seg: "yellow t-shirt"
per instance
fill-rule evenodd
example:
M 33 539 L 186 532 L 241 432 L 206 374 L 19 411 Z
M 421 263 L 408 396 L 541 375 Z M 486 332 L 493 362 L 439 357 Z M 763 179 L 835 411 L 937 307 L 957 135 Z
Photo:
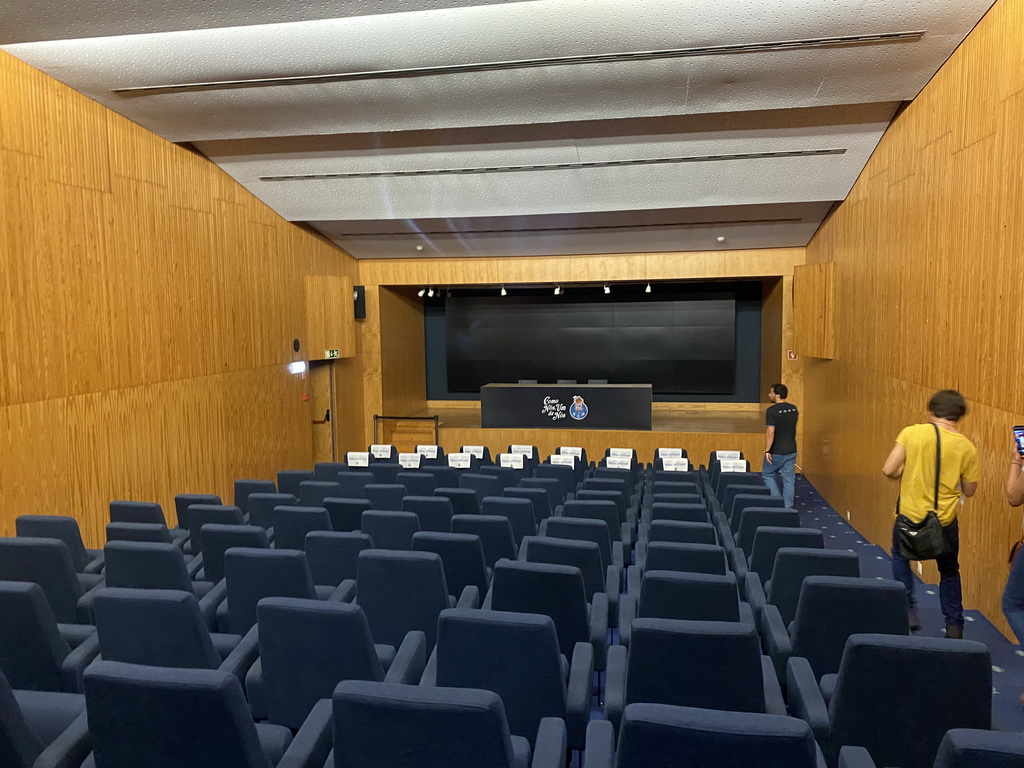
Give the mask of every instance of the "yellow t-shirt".
M 914 522 L 920 522 L 934 506 L 934 491 L 936 446 L 935 429 L 931 423 L 913 425 L 903 429 L 896 439 L 906 449 L 906 459 L 900 485 L 900 512 Z M 957 516 L 960 492 L 958 487 L 961 479 L 966 482 L 977 482 L 979 478 L 979 455 L 977 449 L 966 436 L 938 427 L 941 443 L 941 461 L 937 516 L 943 526 L 953 523 Z

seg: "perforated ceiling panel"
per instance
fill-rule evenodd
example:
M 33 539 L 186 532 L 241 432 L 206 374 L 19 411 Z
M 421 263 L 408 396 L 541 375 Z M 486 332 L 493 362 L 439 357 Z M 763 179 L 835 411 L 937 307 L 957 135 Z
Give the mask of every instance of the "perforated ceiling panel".
M 756 221 L 741 212 L 797 204 L 799 220 L 736 224 L 727 241 L 766 246 L 804 244 L 832 202 L 845 197 L 899 104 L 913 98 L 991 4 L 989 0 L 570 0 L 480 3 L 440 0 L 267 3 L 156 4 L 148 0 L 67 8 L 9 0 L 0 11 L 0 34 L 7 50 L 172 141 L 191 142 L 288 219 L 313 222 L 359 256 L 409 255 L 411 233 L 354 238 L 343 222 L 463 221 L 429 241 L 433 251 L 465 256 L 483 246 L 495 253 L 582 252 L 604 242 L 609 251 L 695 249 L 717 224 L 684 226 L 677 217 L 690 210 L 737 210 L 733 220 Z M 674 211 L 652 226 L 618 227 L 601 240 L 590 227 L 530 228 L 533 217 L 624 215 Z M 483 232 L 465 223 L 482 217 L 502 219 L 501 231 Z

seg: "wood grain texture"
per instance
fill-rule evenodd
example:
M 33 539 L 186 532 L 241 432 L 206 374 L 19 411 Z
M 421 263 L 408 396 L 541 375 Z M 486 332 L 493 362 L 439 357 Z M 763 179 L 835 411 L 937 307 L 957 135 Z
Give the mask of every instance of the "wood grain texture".
M 835 311 L 836 289 L 836 262 L 820 262 L 796 267 L 794 271 L 794 291 L 793 302 L 795 337 L 794 342 L 796 351 L 803 356 L 825 359 L 833 359 L 835 352 Z
M 962 429 L 981 449 L 982 475 L 978 494 L 966 502 L 961 515 L 961 566 L 966 607 L 981 609 L 1001 630 L 1009 632 L 999 606 L 1007 572 L 1006 553 L 1020 532 L 1020 511 L 1007 507 L 1004 494 L 1012 424 L 1024 422 L 1024 354 L 1024 273 L 1020 265 L 1024 233 L 1024 71 L 1020 31 L 1024 26 L 1024 1 L 999 0 L 931 81 L 889 128 L 848 198 L 828 219 L 808 247 L 808 262 L 834 262 L 841 277 L 837 285 L 835 360 L 808 361 L 803 462 L 808 475 L 832 503 L 877 544 L 888 546 L 896 488 L 879 470 L 900 427 L 923 420 L 926 403 L 935 390 L 954 387 L 964 393 L 971 408 Z M 931 566 L 924 574 L 936 579 Z
M 0 52 L 0 289 L 6 299 L 0 303 L 0 535 L 12 535 L 14 517 L 24 513 L 64 513 L 79 518 L 88 545 L 101 545 L 109 500 L 123 498 L 158 501 L 173 524 L 173 494 L 210 491 L 230 500 L 233 481 L 243 476 L 272 478 L 279 469 L 309 466 L 311 459 L 310 414 L 302 379 L 286 373 L 294 339 L 306 337 L 304 275 L 321 275 L 351 282 L 357 270 L 354 260 L 322 238 L 284 221 L 204 158 L 170 144 L 6 54 Z
M 381 289 L 379 300 L 381 351 L 381 415 L 398 416 L 411 416 L 424 409 L 426 400 L 424 321 L 423 305 L 411 291 Z
M 352 281 L 346 277 L 323 275 L 308 275 L 304 277 L 306 318 L 305 351 L 308 360 L 327 359 L 327 350 L 338 350 L 339 358 L 348 358 L 355 355 L 355 326 Z

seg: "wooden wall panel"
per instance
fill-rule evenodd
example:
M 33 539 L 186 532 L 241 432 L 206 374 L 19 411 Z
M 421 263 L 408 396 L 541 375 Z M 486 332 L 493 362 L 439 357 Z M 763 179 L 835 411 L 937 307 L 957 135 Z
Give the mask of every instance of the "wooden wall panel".
M 306 325 L 306 357 L 311 360 L 326 359 L 326 349 L 338 349 L 340 359 L 351 357 L 355 354 L 355 323 L 353 311 L 353 288 L 350 278 L 319 275 L 310 275 L 305 277 Z
M 381 401 L 382 415 L 409 416 L 417 414 L 426 407 L 424 322 L 423 306 L 413 292 L 382 289 L 379 296 L 379 306 L 381 350 L 382 396 Z
M 794 269 L 794 290 L 793 303 L 796 351 L 807 357 L 830 359 L 835 355 L 835 262 L 820 262 L 814 264 L 799 266 Z
M 214 492 L 229 500 L 233 481 L 242 476 L 271 477 L 281 468 L 307 467 L 311 461 L 310 416 L 303 379 L 286 373 L 294 339 L 307 336 L 303 277 L 313 274 L 351 282 L 357 271 L 354 260 L 323 239 L 284 221 L 201 156 L 166 142 L 4 53 L 0 53 L 0 287 L 6 299 L 0 303 L 0 533 L 11 534 L 15 516 L 29 512 L 71 513 L 80 519 L 88 544 L 101 545 L 108 501 L 119 497 L 159 501 L 172 521 L 175 492 Z
M 1019 261 L 1024 248 L 1024 118 L 1024 67 L 1019 36 L 1024 24 L 1024 0 L 999 0 L 911 105 L 893 122 L 848 198 L 829 218 L 808 246 L 808 262 L 833 262 L 843 278 L 837 284 L 835 360 L 807 362 L 804 466 L 812 482 L 875 543 L 888 545 L 896 487 L 879 470 L 900 427 L 923 420 L 927 400 L 937 389 L 958 388 L 972 407 L 962 429 L 982 451 L 982 477 L 978 494 L 963 507 L 961 539 L 965 605 L 980 609 L 1006 632 L 998 601 L 1007 575 L 1006 552 L 1019 534 L 1020 511 L 1007 508 L 1003 491 L 1010 449 L 1010 425 L 1024 422 L 1024 357 L 1020 352 L 1024 331 L 1024 274 Z

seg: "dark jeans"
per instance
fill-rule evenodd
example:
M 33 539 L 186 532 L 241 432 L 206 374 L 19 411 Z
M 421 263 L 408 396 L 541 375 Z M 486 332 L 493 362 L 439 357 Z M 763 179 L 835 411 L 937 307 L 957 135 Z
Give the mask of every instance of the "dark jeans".
M 1006 586 L 1002 598 L 1002 609 L 1010 625 L 1020 644 L 1024 644 L 1024 553 L 1024 547 L 1015 555 Z
M 958 562 L 959 546 L 958 522 L 954 522 L 942 528 L 947 548 L 947 552 L 935 559 L 940 573 L 939 593 L 941 608 L 946 625 L 964 626 L 961 581 Z M 911 569 L 910 561 L 900 554 L 896 529 L 894 523 L 892 551 L 892 570 L 894 579 L 901 582 L 907 587 L 909 604 L 913 607 L 917 604 L 914 592 L 915 583 Z

